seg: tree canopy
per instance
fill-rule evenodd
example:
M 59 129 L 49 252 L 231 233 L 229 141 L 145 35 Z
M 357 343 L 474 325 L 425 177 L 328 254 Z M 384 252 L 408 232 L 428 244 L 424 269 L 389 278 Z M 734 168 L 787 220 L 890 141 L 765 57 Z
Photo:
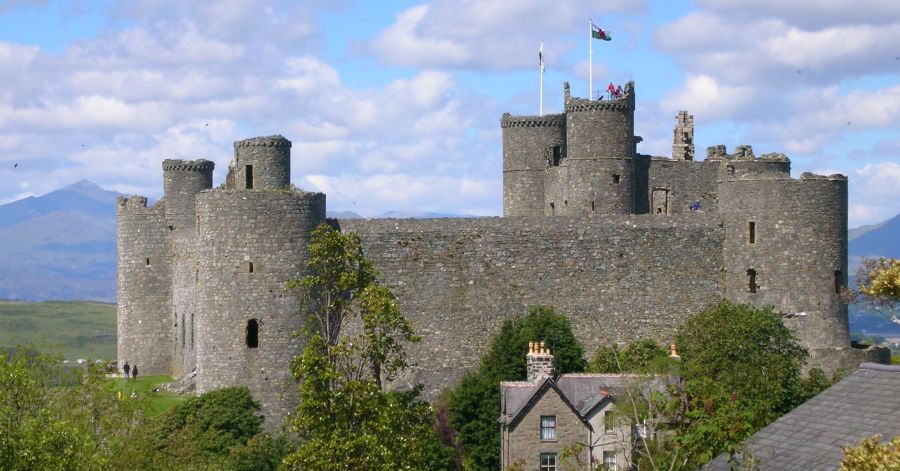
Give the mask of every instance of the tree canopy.
M 883 314 L 893 322 L 900 324 L 900 286 L 900 260 L 892 258 L 887 259 L 883 258 L 877 259 L 867 259 L 862 262 L 856 274 L 856 293 L 850 293 L 851 300 L 859 302 L 877 312 Z
M 498 332 L 492 339 L 488 351 L 482 358 L 477 372 L 467 375 L 451 393 L 449 403 L 449 418 L 464 451 L 466 464 L 477 469 L 498 469 L 500 465 L 500 441 L 497 424 L 500 413 L 500 381 L 526 380 L 527 367 L 526 356 L 529 341 L 543 341 L 554 356 L 556 373 L 582 372 L 585 367 L 584 348 L 574 336 L 568 319 L 550 307 L 534 307 L 525 316 L 509 318 L 503 321 Z

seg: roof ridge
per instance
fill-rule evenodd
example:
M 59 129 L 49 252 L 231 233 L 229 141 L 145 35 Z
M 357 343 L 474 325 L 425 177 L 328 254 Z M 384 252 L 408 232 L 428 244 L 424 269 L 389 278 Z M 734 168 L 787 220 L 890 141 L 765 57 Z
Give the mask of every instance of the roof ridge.
M 900 365 L 887 365 L 883 364 L 866 362 L 859 365 L 859 369 L 862 370 L 864 369 L 869 370 L 888 372 L 893 372 L 900 373 Z

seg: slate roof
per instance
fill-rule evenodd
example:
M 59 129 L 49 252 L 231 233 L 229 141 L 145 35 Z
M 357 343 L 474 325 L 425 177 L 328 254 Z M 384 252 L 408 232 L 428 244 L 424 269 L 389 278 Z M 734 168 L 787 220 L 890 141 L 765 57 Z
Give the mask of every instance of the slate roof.
M 746 443 L 754 460 L 760 463 L 759 470 L 837 470 L 843 457 L 840 447 L 858 443 L 860 439 L 876 434 L 881 434 L 884 441 L 900 434 L 900 366 L 895 366 L 865 363 L 859 369 L 842 380 L 750 437 Z M 709 464 L 707 470 L 731 470 L 727 454 L 719 456 Z
M 653 387 L 662 390 L 664 386 L 662 379 L 654 380 L 649 387 L 642 378 L 635 375 L 615 374 L 562 374 L 557 379 L 543 378 L 534 383 L 528 382 L 501 382 L 501 414 L 500 421 L 507 424 L 511 424 L 516 421 L 532 401 L 538 398 L 540 392 L 551 387 L 557 390 L 563 399 L 568 403 L 582 420 L 586 420 L 591 411 L 609 397 L 624 394 L 630 381 L 634 381 L 643 388 Z

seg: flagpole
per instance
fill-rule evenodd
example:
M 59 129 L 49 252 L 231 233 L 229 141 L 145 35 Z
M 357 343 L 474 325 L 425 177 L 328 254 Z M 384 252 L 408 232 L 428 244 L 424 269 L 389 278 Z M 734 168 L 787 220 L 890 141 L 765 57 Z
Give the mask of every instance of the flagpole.
M 592 40 L 593 24 L 592 19 L 589 19 L 589 96 L 588 94 L 589 100 L 593 99 L 592 92 L 593 94 L 592 79 L 592 44 L 593 44 Z
M 543 114 L 543 75 L 544 71 L 543 48 L 543 41 L 541 41 L 540 52 L 540 94 L 539 115 L 542 116 Z

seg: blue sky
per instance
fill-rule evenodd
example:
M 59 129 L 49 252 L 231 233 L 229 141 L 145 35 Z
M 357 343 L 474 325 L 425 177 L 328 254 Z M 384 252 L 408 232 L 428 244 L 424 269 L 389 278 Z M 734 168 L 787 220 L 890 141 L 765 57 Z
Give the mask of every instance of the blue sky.
M 374 215 L 391 209 L 498 216 L 501 211 L 501 148 L 499 118 L 502 113 L 537 114 L 539 101 L 537 51 L 543 39 L 547 70 L 544 77 L 544 110 L 551 113 L 562 109 L 562 81 L 570 81 L 575 95 L 588 95 L 588 18 L 613 33 L 613 42 L 594 42 L 593 88 L 634 79 L 637 93 L 636 133 L 644 137 L 639 152 L 669 156 L 675 113 L 684 108 L 695 116 L 698 156 L 707 146 L 752 144 L 756 153 L 783 152 L 792 159 L 793 172 L 842 173 L 850 176 L 850 226 L 878 222 L 900 211 L 900 2 L 876 0 L 702 0 L 691 1 L 581 0 L 550 2 L 535 0 L 396 1 L 392 2 L 201 0 L 164 1 L 0 0 L 0 173 L 0 203 L 47 192 L 83 178 L 122 192 L 161 197 L 163 158 L 205 158 L 216 161 L 215 184 L 223 180 L 235 139 L 279 133 L 294 141 L 292 178 L 299 187 L 326 192 L 330 209 Z

